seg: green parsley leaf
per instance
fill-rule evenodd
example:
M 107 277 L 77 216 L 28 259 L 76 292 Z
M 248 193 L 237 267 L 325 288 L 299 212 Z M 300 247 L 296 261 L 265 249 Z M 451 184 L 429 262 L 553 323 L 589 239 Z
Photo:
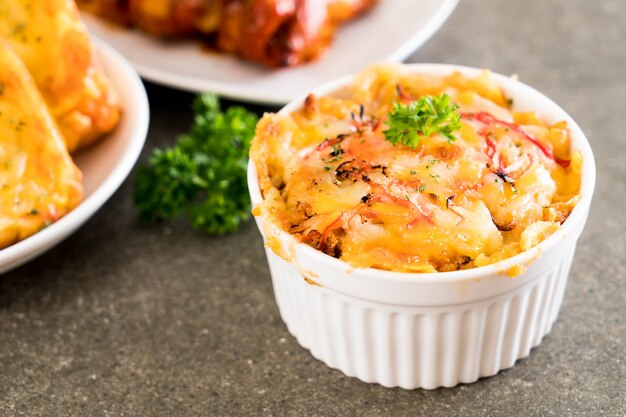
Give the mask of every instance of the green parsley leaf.
M 179 137 L 175 145 L 171 148 L 154 150 L 146 165 L 138 169 L 135 185 L 135 202 L 139 209 L 140 221 L 149 222 L 171 219 L 183 215 L 188 217 L 193 227 L 210 234 L 224 234 L 236 230 L 242 222 L 250 217 L 250 202 L 247 189 L 246 174 L 249 147 L 258 119 L 256 115 L 241 107 L 235 106 L 229 108 L 224 112 L 220 110 L 218 97 L 213 94 L 202 94 L 193 102 L 194 122 L 189 132 Z
M 383 131 L 385 138 L 394 145 L 401 144 L 411 147 L 416 148 L 421 140 L 428 138 L 435 134 L 439 134 L 445 137 L 450 142 L 457 140 L 453 133 L 461 128 L 460 116 L 457 110 L 459 104 L 452 104 L 449 96 L 445 93 L 438 96 L 425 96 L 409 104 L 395 103 L 392 111 L 388 113 L 387 125 L 389 129 Z

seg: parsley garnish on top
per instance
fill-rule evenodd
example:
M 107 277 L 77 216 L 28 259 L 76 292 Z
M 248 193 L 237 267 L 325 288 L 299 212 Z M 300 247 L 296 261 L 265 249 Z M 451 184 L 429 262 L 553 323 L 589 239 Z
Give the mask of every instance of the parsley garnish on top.
M 224 234 L 236 230 L 250 215 L 250 202 L 247 189 L 246 174 L 249 146 L 255 130 L 257 116 L 241 107 L 233 106 L 222 113 L 217 96 L 210 94 L 202 94 L 193 102 L 194 122 L 188 134 L 181 135 L 173 147 L 165 149 L 155 149 L 150 157 L 147 165 L 138 169 L 135 186 L 135 201 L 139 209 L 140 219 L 148 222 L 169 219 L 186 214 L 194 228 L 212 234 Z
M 388 118 L 385 123 L 389 128 L 383 132 L 386 139 L 394 145 L 401 144 L 411 147 L 416 148 L 421 140 L 430 137 L 435 134 L 439 134 L 445 137 L 450 142 L 457 140 L 453 133 L 461 128 L 460 116 L 457 110 L 459 104 L 452 104 L 449 96 L 445 93 L 438 96 L 424 96 L 409 104 L 395 103 L 392 111 L 388 113 Z

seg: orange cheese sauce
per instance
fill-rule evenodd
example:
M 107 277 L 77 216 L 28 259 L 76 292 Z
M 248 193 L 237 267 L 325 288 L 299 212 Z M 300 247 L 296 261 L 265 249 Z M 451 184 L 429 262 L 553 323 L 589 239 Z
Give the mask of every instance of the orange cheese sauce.
M 510 257 L 535 245 L 555 231 L 568 216 L 578 200 L 582 162 L 580 154 L 569 152 L 569 132 L 565 122 L 548 124 L 537 113 L 512 111 L 511 103 L 487 71 L 475 78 L 467 78 L 458 73 L 443 77 L 410 74 L 397 66 L 374 66 L 359 74 L 353 84 L 332 96 L 320 98 L 309 96 L 303 108 L 288 115 L 266 114 L 259 123 L 251 150 L 264 200 L 256 213 L 294 236 L 300 241 L 356 267 L 370 267 L 395 271 L 420 272 L 450 271 L 486 265 Z M 458 106 L 462 125 L 453 143 L 437 135 L 422 140 L 415 149 L 402 145 L 393 146 L 383 136 L 387 115 L 395 102 L 408 103 L 424 95 L 440 94 L 446 92 Z

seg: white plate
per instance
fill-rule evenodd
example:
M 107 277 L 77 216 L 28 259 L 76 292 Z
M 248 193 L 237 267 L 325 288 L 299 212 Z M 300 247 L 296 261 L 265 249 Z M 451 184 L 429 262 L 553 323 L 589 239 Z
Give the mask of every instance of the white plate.
M 203 51 L 197 41 L 180 41 L 164 42 L 135 31 L 119 27 L 85 14 L 83 18 L 92 33 L 107 42 L 124 55 L 144 78 L 165 85 L 195 92 L 211 91 L 233 99 L 278 105 L 286 103 L 316 86 L 329 80 L 352 73 L 373 62 L 388 60 L 403 60 L 428 39 L 443 23 L 455 7 L 458 0 L 381 0 L 379 4 L 363 17 L 347 23 L 338 32 L 333 44 L 320 60 L 300 67 L 280 69 L 268 69 L 240 60 L 235 57 Z
M 124 110 L 118 126 L 112 133 L 95 145 L 79 153 L 74 159 L 83 173 L 84 199 L 76 208 L 58 221 L 32 236 L 0 251 L 0 274 L 26 262 L 48 250 L 60 242 L 76 230 L 97 211 L 120 186 L 134 165 L 142 149 L 147 133 L 149 117 L 148 101 L 144 87 L 136 72 L 125 59 L 111 48 L 98 42 L 98 48 L 103 66 L 118 92 Z

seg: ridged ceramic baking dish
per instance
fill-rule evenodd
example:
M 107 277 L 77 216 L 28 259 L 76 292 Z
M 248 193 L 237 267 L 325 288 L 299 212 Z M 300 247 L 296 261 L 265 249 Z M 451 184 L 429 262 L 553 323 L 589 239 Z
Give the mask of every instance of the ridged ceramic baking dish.
M 583 153 L 583 166 L 580 201 L 560 229 L 538 245 L 509 259 L 490 265 L 468 270 L 429 274 L 400 273 L 373 269 L 355 269 L 343 262 L 296 241 L 294 237 L 257 217 L 257 223 L 261 231 L 268 227 L 275 231 L 282 246 L 295 255 L 290 262 L 265 248 L 280 313 L 289 330 L 314 357 L 350 376 L 389 387 L 422 388 L 452 387 L 460 383 L 469 383 L 512 366 L 519 359 L 527 356 L 550 330 L 558 315 L 577 242 L 585 224 L 595 183 L 595 166 L 592 151 L 581 129 L 565 111 L 541 93 L 511 78 L 494 74 L 507 96 L 514 98 L 515 110 L 535 110 L 549 122 L 567 121 L 571 134 L 571 147 Z M 480 70 L 466 67 L 432 64 L 415 64 L 407 67 L 418 73 L 445 75 L 456 70 L 470 76 L 477 75 Z M 253 205 L 262 201 L 255 168 L 251 162 L 248 172 L 248 182 Z M 347 84 L 350 76 L 322 86 L 313 92 L 318 96 L 329 94 Z M 525 266 L 527 271 L 513 279 L 504 273 L 516 264 Z M 303 96 L 282 108 L 281 113 L 291 112 L 303 104 Z

